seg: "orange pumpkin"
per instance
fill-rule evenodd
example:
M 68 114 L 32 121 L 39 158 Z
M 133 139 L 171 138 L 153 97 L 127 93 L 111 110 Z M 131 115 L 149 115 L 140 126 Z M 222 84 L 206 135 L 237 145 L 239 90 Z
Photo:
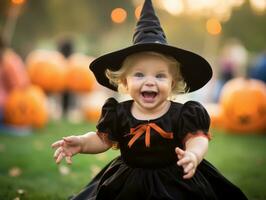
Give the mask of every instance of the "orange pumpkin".
M 7 87 L 5 82 L 4 79 L 5 74 L 4 74 L 2 69 L 0 65 L 0 112 L 3 108 L 5 103 L 9 90 Z M 1 114 L 0 116 L 0 121 L 1 119 Z M 1 66 L 1 62 L 0 64 Z
M 89 69 L 89 65 L 93 58 L 85 55 L 76 53 L 76 54 L 71 55 L 68 60 L 68 66 L 66 82 L 66 88 L 71 91 L 74 92 L 88 92 L 92 90 L 95 86 L 96 79 L 95 78 L 93 74 Z
M 9 90 L 16 88 L 20 88 L 27 87 L 29 84 L 29 79 L 24 63 L 19 55 L 14 52 L 13 50 L 9 49 L 8 49 L 3 52 L 1 63 L 3 68 L 2 67 L 3 79 L 4 81 Z
M 210 123 L 211 128 L 222 128 L 223 120 L 221 113 L 221 109 L 219 104 L 211 103 L 207 104 L 204 105 L 204 106 L 208 112 L 211 120 L 211 125 Z
M 24 89 L 16 89 L 10 92 L 5 104 L 4 111 L 4 120 L 7 124 L 11 124 L 21 126 L 32 126 L 37 128 L 42 127 L 47 123 L 48 119 L 48 114 L 46 106 L 46 97 L 44 93 L 40 87 L 32 85 Z
M 266 87 L 264 83 L 258 80 L 240 78 L 236 78 L 226 83 L 223 88 L 221 92 L 221 96 L 220 100 L 222 111 L 223 125 L 227 130 L 241 133 L 245 133 L 262 132 L 266 130 Z
M 96 122 L 98 121 L 100 117 L 101 111 L 99 108 L 95 108 L 93 109 L 88 109 L 85 113 L 85 119 L 86 119 L 91 122 Z
M 83 98 L 83 101 L 81 102 L 82 108 L 81 108 L 84 113 L 84 118 L 89 121 L 92 122 L 96 122 L 99 120 L 101 113 L 102 107 L 105 101 L 108 97 L 103 91 L 92 91 L 94 92 L 90 92 L 90 94 Z
M 32 52 L 27 56 L 26 63 L 27 68 L 29 75 L 29 76 L 33 84 L 39 85 L 41 88 L 47 92 L 60 92 L 64 90 L 65 88 L 66 68 L 65 64 L 65 59 L 61 53 L 55 51 L 41 50 L 37 50 Z

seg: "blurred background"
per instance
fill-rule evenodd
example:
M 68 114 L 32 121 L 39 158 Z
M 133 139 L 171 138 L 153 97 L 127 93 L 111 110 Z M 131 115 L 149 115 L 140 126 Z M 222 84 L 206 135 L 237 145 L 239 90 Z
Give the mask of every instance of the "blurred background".
M 0 7 L 0 199 L 64 199 L 77 192 L 110 160 L 118 155 L 118 151 L 111 150 L 104 154 L 74 157 L 74 165 L 69 166 L 64 163 L 58 167 L 53 160 L 53 151 L 50 147 L 51 143 L 65 135 L 80 134 L 94 129 L 100 115 L 101 107 L 107 98 L 112 96 L 122 101 L 129 97 L 117 94 L 98 85 L 88 67 L 90 62 L 96 57 L 131 45 L 133 32 L 143 4 L 143 0 L 25 0 L 0 0 Z M 194 93 L 176 96 L 174 101 L 184 102 L 191 99 L 199 101 L 205 106 L 211 116 L 211 130 L 213 137 L 207 157 L 220 171 L 247 194 L 250 199 L 266 199 L 265 185 L 266 173 L 265 169 L 266 159 L 265 147 L 266 139 L 266 0 L 152 0 L 169 44 L 181 48 L 200 54 L 210 62 L 214 72 L 213 79 L 204 87 Z

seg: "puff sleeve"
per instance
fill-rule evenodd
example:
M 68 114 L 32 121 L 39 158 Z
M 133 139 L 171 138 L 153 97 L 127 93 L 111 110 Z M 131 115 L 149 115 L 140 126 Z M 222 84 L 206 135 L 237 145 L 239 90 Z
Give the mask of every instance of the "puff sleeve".
M 114 144 L 118 142 L 117 129 L 117 120 L 116 109 L 118 105 L 118 102 L 113 98 L 108 98 L 102 108 L 102 112 L 99 120 L 97 126 L 96 124 L 97 132 L 98 136 L 105 142 L 107 143 Z
M 199 103 L 195 101 L 187 101 L 183 106 L 181 111 L 180 122 L 180 134 L 182 143 L 185 144 L 187 140 L 191 138 L 191 137 L 200 136 L 204 136 L 208 138 L 210 141 L 211 137 L 209 131 L 210 123 L 210 119 L 209 115 L 204 107 Z

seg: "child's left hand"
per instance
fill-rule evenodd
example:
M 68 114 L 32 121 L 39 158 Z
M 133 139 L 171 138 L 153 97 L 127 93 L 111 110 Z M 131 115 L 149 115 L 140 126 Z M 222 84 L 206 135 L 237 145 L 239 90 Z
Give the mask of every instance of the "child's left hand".
M 192 178 L 195 173 L 198 164 L 198 160 L 197 157 L 194 152 L 189 151 L 185 151 L 177 147 L 176 148 L 175 150 L 179 160 L 177 163 L 178 166 L 182 166 L 184 170 L 185 176 L 184 174 L 183 178 L 186 179 Z

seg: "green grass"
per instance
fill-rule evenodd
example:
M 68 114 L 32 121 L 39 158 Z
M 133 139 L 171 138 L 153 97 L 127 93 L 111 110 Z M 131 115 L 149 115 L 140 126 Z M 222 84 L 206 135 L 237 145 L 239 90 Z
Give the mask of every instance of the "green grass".
M 34 133 L 26 136 L 21 137 L 4 134 L 0 134 L 0 199 L 6 200 L 18 197 L 22 200 L 24 199 L 41 200 L 54 200 L 66 199 L 68 196 L 77 192 L 84 187 L 98 170 L 120 152 L 111 150 L 103 154 L 95 155 L 81 155 L 74 157 L 72 166 L 68 166 L 64 163 L 59 166 L 54 163 L 53 156 L 53 151 L 50 147 L 51 143 L 63 136 L 74 134 L 80 134 L 90 130 L 95 130 L 94 124 L 85 123 L 77 124 L 71 124 L 64 121 L 51 123 L 43 129 L 34 131 Z M 227 178 L 240 187 L 247 196 L 252 200 L 261 200 L 266 199 L 266 150 L 266 135 L 231 135 L 213 130 L 213 139 L 210 143 L 207 159 L 219 169 Z M 14 167 L 21 170 L 21 175 L 13 177 L 9 175 L 10 171 Z M 60 166 L 65 166 L 71 171 L 65 175 L 59 172 Z M 23 192 L 20 194 L 21 188 Z
M 118 154 L 118 151 L 113 151 L 111 150 L 104 154 L 86 156 L 86 155 L 77 156 L 73 158 L 73 165 L 69 166 L 64 162 L 59 166 L 54 163 L 53 156 L 53 150 L 50 146 L 54 141 L 59 139 L 63 136 L 74 134 L 80 134 L 95 129 L 94 125 L 86 123 L 76 125 L 65 122 L 59 122 L 55 123 L 51 123 L 45 128 L 41 130 L 37 130 L 31 135 L 21 137 L 11 136 L 0 134 L 0 199 L 6 200 L 18 197 L 21 199 L 44 200 L 55 200 L 66 199 L 68 196 L 77 192 L 92 178 L 92 174 L 98 169 L 102 167 L 110 160 Z M 16 177 L 9 176 L 9 171 L 15 167 L 21 169 L 21 175 Z M 70 168 L 70 174 L 62 175 L 59 170 L 61 165 Z M 19 189 L 23 190 L 25 194 L 19 194 Z

